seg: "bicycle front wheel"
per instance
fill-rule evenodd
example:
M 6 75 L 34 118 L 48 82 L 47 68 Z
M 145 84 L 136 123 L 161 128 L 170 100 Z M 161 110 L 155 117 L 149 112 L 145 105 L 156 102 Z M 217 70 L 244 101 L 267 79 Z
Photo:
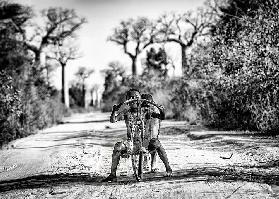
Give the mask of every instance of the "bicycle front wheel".
M 132 160 L 132 165 L 134 173 L 134 175 L 137 181 L 140 182 L 142 180 L 143 172 L 142 173 L 143 169 L 143 154 L 141 151 L 139 154 L 133 155 L 131 156 Z

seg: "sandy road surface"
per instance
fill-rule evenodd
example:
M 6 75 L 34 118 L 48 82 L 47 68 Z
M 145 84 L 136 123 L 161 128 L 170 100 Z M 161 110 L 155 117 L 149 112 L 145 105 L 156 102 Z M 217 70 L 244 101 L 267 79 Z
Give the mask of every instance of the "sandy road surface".
M 223 198 L 275 198 L 279 196 L 279 178 L 278 174 L 279 158 L 279 149 L 278 138 L 262 137 L 239 132 L 201 131 L 189 131 L 187 125 L 183 122 L 165 121 L 162 126 L 161 141 L 166 150 L 174 172 L 172 177 L 164 178 L 164 167 L 159 159 L 158 164 L 159 172 L 156 174 L 144 173 L 144 182 L 136 183 L 132 175 L 130 159 L 121 159 L 120 166 L 117 173 L 119 177 L 117 183 L 103 183 L 99 182 L 109 174 L 112 149 L 115 142 L 125 138 L 125 123 L 109 124 L 108 119 L 108 114 L 96 113 L 75 115 L 69 118 L 65 119 L 65 123 L 45 130 L 37 134 L 16 141 L 10 144 L 8 148 L 0 151 L 0 198 L 115 198 Z

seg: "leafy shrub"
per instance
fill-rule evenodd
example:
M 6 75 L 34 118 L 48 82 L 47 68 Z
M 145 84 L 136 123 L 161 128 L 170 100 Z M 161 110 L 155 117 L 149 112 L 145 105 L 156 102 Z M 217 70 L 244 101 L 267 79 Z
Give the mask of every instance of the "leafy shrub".
M 25 88 L 24 96 L 22 96 L 22 98 L 24 102 L 23 110 L 24 116 L 23 115 L 24 121 L 24 126 L 27 132 L 33 132 L 39 129 L 39 130 L 57 123 L 61 121 L 62 117 L 67 114 L 67 110 L 65 106 L 61 103 L 60 99 L 61 99 L 60 95 L 58 95 L 58 91 L 51 96 L 47 90 L 44 97 L 44 99 L 41 99 L 39 94 L 38 93 L 39 88 L 44 87 L 42 85 L 38 88 L 39 87 L 32 86 Z
M 21 111 L 21 101 L 19 96 L 19 92 L 13 85 L 13 81 L 11 77 L 4 72 L 0 72 L 0 85 L 1 83 L 0 92 L 0 146 L 4 143 L 20 137 L 20 124 L 19 126 Z
M 59 121 L 64 114 L 66 110 L 62 104 L 61 104 L 56 90 L 49 86 L 46 82 L 42 71 L 39 70 L 35 71 L 36 66 L 30 64 L 32 60 L 27 51 L 22 33 L 21 28 L 24 30 L 25 22 L 32 17 L 32 10 L 29 8 L 17 3 L 12 3 L 5 1 L 0 1 L 0 7 L 1 11 L 0 16 L 0 92 L 0 146 L 8 142 L 17 138 L 23 137 L 35 132 L 37 129 L 41 129 L 51 125 Z
M 38 92 L 38 88 L 33 85 L 31 86 L 27 84 L 24 90 L 21 90 L 14 85 L 15 80 L 13 78 L 3 71 L 0 71 L 0 84 L 2 85 L 0 89 L 0 146 L 12 140 L 26 136 L 36 132 L 36 130 L 45 128 L 60 121 L 65 114 L 67 114 L 67 110 L 64 106 L 60 101 L 60 97 L 56 94 L 51 96 L 49 93 L 45 93 L 44 99 L 40 99 L 40 95 Z
M 278 32 L 279 24 L 277 12 L 279 8 L 278 2 L 272 11 L 263 10 L 259 10 L 254 17 L 242 17 L 239 23 L 244 27 L 241 31 L 237 32 L 234 37 L 224 39 L 222 35 L 217 30 L 211 44 L 208 46 L 210 50 L 209 56 L 196 56 L 196 60 L 205 75 L 201 77 L 201 81 L 198 87 L 194 88 L 189 84 L 189 80 L 185 79 L 181 81 L 176 90 L 176 95 L 175 99 L 178 108 L 186 108 L 187 104 L 196 105 L 203 120 L 212 127 L 230 129 L 241 129 L 256 130 L 264 132 L 278 132 L 279 128 L 278 84 L 279 86 L 278 49 L 279 38 Z
M 187 78 L 182 78 L 178 80 L 177 80 L 173 89 L 173 93 L 172 98 L 173 108 L 174 118 L 178 119 L 182 119 L 191 122 L 195 122 L 200 119 L 200 109 L 202 109 L 202 105 L 203 95 L 205 95 L 205 91 L 202 88 L 201 82 L 199 82 L 196 80 L 190 80 Z

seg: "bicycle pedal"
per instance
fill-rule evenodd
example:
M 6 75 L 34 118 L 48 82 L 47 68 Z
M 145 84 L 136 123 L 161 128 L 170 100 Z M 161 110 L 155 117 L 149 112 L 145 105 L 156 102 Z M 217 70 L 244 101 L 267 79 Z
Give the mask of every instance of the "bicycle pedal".
M 151 168 L 151 173 L 156 173 L 160 170 L 157 168 L 153 168 L 152 170 Z
M 120 156 L 123 158 L 129 158 L 131 156 L 129 154 L 125 154 Z
M 120 176 L 128 176 L 128 173 L 126 172 L 120 172 Z
M 145 154 L 149 152 L 143 147 L 139 150 Z
M 143 167 L 143 171 L 148 172 L 150 171 L 150 168 L 148 167 Z

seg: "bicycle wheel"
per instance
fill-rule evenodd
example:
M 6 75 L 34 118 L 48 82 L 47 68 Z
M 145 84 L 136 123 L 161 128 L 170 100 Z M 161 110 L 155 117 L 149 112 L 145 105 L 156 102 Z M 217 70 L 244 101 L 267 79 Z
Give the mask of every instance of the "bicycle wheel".
M 134 175 L 137 181 L 140 182 L 142 179 L 143 171 L 142 173 L 143 169 L 143 154 L 141 151 L 139 154 L 133 155 L 131 156 L 132 160 L 132 164 Z

